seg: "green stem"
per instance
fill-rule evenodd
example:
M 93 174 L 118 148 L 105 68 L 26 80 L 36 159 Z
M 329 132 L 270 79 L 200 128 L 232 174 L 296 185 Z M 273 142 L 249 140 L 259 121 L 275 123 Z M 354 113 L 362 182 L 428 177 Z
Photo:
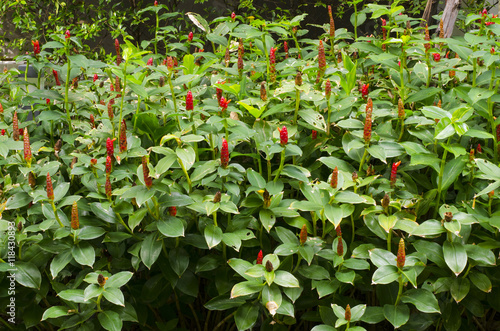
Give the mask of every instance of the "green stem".
M 328 137 L 330 136 L 331 118 L 331 106 L 329 98 L 327 98 L 327 121 L 326 126 L 327 124 L 327 129 L 326 133 Z
M 97 303 L 97 310 L 98 312 L 102 312 L 102 310 L 100 304 L 101 298 L 102 300 L 103 293 L 102 293 L 98 296 L 97 300 L 96 305 Z
M 179 163 L 186 178 L 188 185 L 189 188 L 188 193 L 191 193 L 192 189 L 192 183 L 190 179 L 189 175 L 181 159 L 179 157 L 178 159 L 178 163 Z
M 267 159 L 267 181 L 270 182 L 271 180 L 271 174 L 272 170 L 271 167 L 271 163 L 270 159 Z
M 213 220 L 214 224 L 216 227 L 218 226 L 217 221 L 217 213 L 216 211 L 212 213 Z
M 127 231 L 133 236 L 137 238 L 137 237 L 132 231 L 126 224 L 119 213 L 117 212 L 114 213 L 117 215 L 119 223 L 123 226 L 124 226 Z
M 73 130 L 72 125 L 70 112 L 69 105 L 69 100 L 68 96 L 69 92 L 70 74 L 71 68 L 71 62 L 69 58 L 69 51 L 67 48 L 67 73 L 65 83 L 64 108 L 65 107 L 68 122 L 69 126 L 69 131 L 71 135 L 73 134 Z
M 403 287 L 403 283 L 402 274 L 400 273 L 398 280 L 399 285 L 397 298 L 395 304 L 396 305 L 398 305 L 399 302 L 402 294 Z M 399 272 L 401 272 L 400 270 Z
M 366 143 L 364 153 L 362 157 L 358 171 L 358 173 L 361 173 L 364 164 L 368 155 L 368 149 L 369 145 L 367 144 Z
M 488 114 L 489 116 L 488 121 L 489 121 L 492 132 L 493 138 L 493 151 L 494 163 L 497 164 L 498 160 L 498 153 L 499 153 L 497 145 L 498 144 L 496 131 L 495 120 L 494 116 L 493 115 L 493 108 L 494 104 L 491 100 L 491 96 L 488 99 Z M 494 82 L 496 78 L 495 76 L 496 72 L 496 68 L 495 64 L 491 64 L 491 76 L 489 88 L 490 91 L 496 91 L 498 88 L 498 80 L 496 86 Z
M 181 129 L 180 119 L 178 115 L 177 117 L 178 110 L 176 101 L 176 97 L 174 92 L 174 88 L 171 80 L 171 76 L 172 72 L 170 72 L 168 76 L 168 83 L 171 91 L 172 99 L 172 100 L 174 104 L 174 111 L 175 111 L 179 129 L 180 131 Z
M 316 213 L 313 211 L 311 211 L 311 216 L 313 224 L 313 236 L 316 237 L 317 235 L 317 220 Z
M 60 227 L 64 227 L 64 226 L 59 217 L 57 211 L 55 204 L 53 200 L 50 200 L 50 203 L 52 207 L 55 217 L 60 226 Z
M 428 67 L 428 75 L 426 85 L 427 89 L 430 85 L 430 83 L 432 75 L 430 60 L 429 56 L 429 52 L 426 52 L 426 63 Z
M 286 149 L 284 148 L 281 153 L 281 157 L 280 164 L 279 168 L 274 179 L 274 183 L 275 182 L 277 181 L 282 170 L 284 166 L 285 158 Z
M 155 12 L 156 19 L 155 34 L 154 43 L 155 55 L 157 55 L 158 54 L 157 49 L 157 44 L 158 40 L 157 38 L 159 27 L 159 22 L 158 11 Z
M 270 78 L 270 63 L 269 54 L 267 50 L 267 47 L 265 39 L 266 35 L 266 33 L 264 33 L 262 37 L 262 39 L 263 47 L 266 58 L 266 86 L 266 91 L 270 90 L 269 89 L 268 82 Z
M 445 148 L 443 154 L 441 161 L 440 170 L 438 180 L 438 186 L 437 201 L 436 206 L 434 212 L 434 216 L 432 217 L 436 218 L 438 211 L 441 198 L 443 177 L 445 164 L 448 151 Z M 451 139 L 451 137 L 449 137 L 447 142 L 447 146 L 449 146 Z
M 137 101 L 137 105 L 134 121 L 134 133 L 136 129 L 136 127 L 137 119 L 139 115 L 141 99 L 139 95 Z
M 121 96 L 120 111 L 119 118 L 118 131 L 118 135 L 120 134 L 121 130 L 122 121 L 123 117 L 123 110 L 124 100 L 126 85 L 127 80 L 126 79 L 126 72 L 127 62 L 125 62 L 123 72 L 123 77 L 124 75 L 123 82 L 123 87 L 121 90 Z
M 355 224 L 353 215 L 351 213 L 350 219 L 351 217 L 351 226 L 352 230 L 351 239 L 351 246 L 353 245 L 355 237 Z
M 302 256 L 300 255 L 298 255 L 298 258 L 296 266 L 292 272 L 293 275 L 296 272 L 300 265 L 301 259 L 302 261 Z
M 296 103 L 295 107 L 294 120 L 293 122 L 296 126 L 298 118 L 298 114 L 300 103 L 300 91 L 297 87 L 296 89 Z
M 357 26 L 358 18 L 357 5 L 356 3 L 352 4 L 354 5 L 354 10 L 355 20 L 354 25 L 355 41 L 357 38 Z
M 401 128 L 400 135 L 398 141 L 401 141 L 402 138 L 404 133 L 404 119 L 401 119 Z
M 392 250 L 392 229 L 389 229 L 388 235 L 387 238 L 387 249 L 390 253 Z

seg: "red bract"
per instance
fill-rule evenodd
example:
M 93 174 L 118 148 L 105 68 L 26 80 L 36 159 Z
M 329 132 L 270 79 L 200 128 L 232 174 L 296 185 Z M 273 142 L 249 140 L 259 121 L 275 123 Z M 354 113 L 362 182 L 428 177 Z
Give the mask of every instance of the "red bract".
M 98 74 L 94 74 L 93 77 L 93 83 L 95 83 L 98 79 Z
M 231 100 L 227 100 L 222 96 L 219 101 L 219 105 L 222 109 L 223 113 L 226 110 L 230 101 Z
M 270 74 L 270 78 L 271 82 L 275 82 L 276 78 L 276 71 L 275 66 L 276 60 L 275 55 L 277 48 L 273 48 L 273 46 L 270 50 L 270 54 L 269 58 L 270 64 L 270 70 L 269 68 Z
M 13 129 L 13 135 L 12 133 L 13 140 L 17 141 L 19 140 L 19 136 L 18 121 L 17 111 L 15 111 L 13 117 L 13 123 L 12 121 Z
M 127 150 L 127 142 L 126 131 L 127 129 L 125 120 L 122 120 L 122 124 L 120 129 L 119 144 L 120 152 L 123 152 Z
M 372 123 L 372 119 L 373 103 L 371 98 L 368 98 L 367 104 L 366 107 L 366 112 L 364 128 L 363 137 L 367 145 L 370 142 L 371 138 Z
M 260 250 L 257 256 L 256 263 L 257 264 L 262 264 L 263 258 L 263 254 L 262 250 Z
M 93 114 L 90 114 L 90 119 L 91 127 L 94 128 L 95 128 L 95 120 Z
M 482 149 L 481 144 L 478 144 L 477 147 L 477 151 L 478 153 L 482 153 Z
M 169 206 L 169 215 L 175 217 L 177 213 L 177 208 L 175 206 L 171 206 L 170 208 Z
M 398 115 L 399 119 L 403 120 L 405 117 L 405 113 L 403 100 L 400 98 L 399 97 L 398 104 Z
M 331 95 L 331 83 L 329 79 L 328 78 L 325 84 L 325 95 L 327 99 L 329 99 Z
M 149 58 L 147 62 L 147 66 L 152 66 L 153 64 L 153 58 L 151 58 L 153 57 Z
M 171 70 L 173 69 L 174 65 L 174 61 L 172 57 L 170 56 L 168 56 L 166 60 L 166 64 L 168 69 Z
M 493 55 L 495 52 L 495 48 L 493 47 L 491 47 L 490 53 Z
M 111 198 L 112 193 L 112 189 L 110 180 L 110 176 L 108 175 L 106 176 L 105 189 L 105 193 L 109 200 L 110 196 Z
M 143 156 L 142 159 L 143 172 L 144 180 L 145 184 L 148 189 L 151 187 L 152 187 L 152 179 L 149 174 L 148 162 L 148 158 L 147 156 Z
M 307 241 L 307 237 L 308 233 L 307 232 L 307 228 L 306 224 L 304 224 L 301 229 L 299 239 L 300 237 L 300 244 L 303 245 Z
M 316 130 L 312 130 L 311 137 L 313 140 L 317 139 L 317 132 Z
M 487 16 L 488 12 L 489 11 L 485 8 L 484 8 L 481 13 L 482 17 L 483 17 Z
M 71 36 L 71 34 L 69 30 L 66 30 L 65 35 L 65 39 L 69 39 Z
M 113 98 L 109 100 L 107 106 L 107 110 L 109 119 L 112 121 L 114 117 L 113 107 L 114 103 L 114 99 Z
M 391 187 L 394 187 L 396 183 L 397 170 L 399 165 L 401 164 L 401 161 L 399 161 L 392 164 L 390 179 L 390 183 Z
M 61 84 L 59 80 L 58 73 L 57 71 L 53 69 L 52 71 L 55 81 L 56 85 L 58 86 L 62 85 Z
M 158 5 L 158 1 L 155 0 L 154 2 L 154 6 L 157 7 Z
M 278 129 L 280 133 L 280 143 L 283 147 L 284 146 L 288 143 L 288 134 L 286 126 L 282 126 L 284 127 L 280 129 L 278 127 Z
M 25 127 L 24 130 L 23 138 L 24 152 L 24 157 L 25 161 L 29 163 L 30 165 L 31 161 L 32 156 L 30 142 L 29 135 L 27 127 Z
M 46 178 L 46 186 L 47 198 L 50 200 L 54 200 L 54 196 L 52 180 L 50 175 L 51 174 L 47 173 Z
M 229 160 L 228 144 L 226 139 L 224 139 L 222 140 L 221 157 L 221 165 L 224 169 L 225 168 L 228 166 Z
M 400 270 L 401 269 L 404 267 L 405 263 L 405 244 L 403 238 L 401 238 L 398 246 L 397 261 L 397 266 Z
M 289 56 L 288 49 L 288 45 L 287 41 L 284 41 L 285 59 L 286 57 L 286 60 Z
M 322 40 L 319 41 L 318 54 L 318 61 L 319 75 L 322 77 L 326 69 L 326 60 L 324 46 Z
M 34 55 L 36 55 L 40 53 L 40 45 L 38 40 L 34 41 L 32 41 L 34 51 Z
M 337 188 L 338 182 L 338 169 L 339 168 L 335 167 L 332 173 L 331 180 L 330 184 L 332 188 Z
M 90 160 L 91 165 L 96 165 L 97 163 L 97 159 L 93 158 Z
M 108 155 L 106 158 L 105 172 L 109 175 L 111 173 L 112 169 L 112 160 L 110 156 Z
M 193 32 L 189 32 L 188 37 L 188 42 L 191 42 L 193 39 Z
M 112 158 L 114 157 L 114 140 L 116 139 L 112 139 L 108 137 L 106 143 L 107 155 Z
M 439 62 L 441 58 L 441 55 L 438 53 L 433 53 L 433 58 L 435 62 Z
M 360 90 L 360 91 L 362 95 L 363 99 L 366 99 L 367 95 L 368 97 L 369 91 L 369 84 L 363 84 Z
M 231 18 L 234 22 L 236 16 L 235 12 L 232 12 L 231 17 Z
M 1 130 L 1 135 L 4 136 L 6 132 L 6 130 L 4 129 Z
M 337 236 L 340 236 L 338 237 L 342 236 L 342 233 L 340 225 L 339 225 L 335 228 Z
M 120 46 L 118 38 L 117 40 L 116 38 L 114 42 L 115 46 L 115 50 L 117 55 L 120 55 Z
M 186 97 L 186 110 L 193 110 L 194 106 L 193 105 L 193 96 L 191 91 L 188 91 Z

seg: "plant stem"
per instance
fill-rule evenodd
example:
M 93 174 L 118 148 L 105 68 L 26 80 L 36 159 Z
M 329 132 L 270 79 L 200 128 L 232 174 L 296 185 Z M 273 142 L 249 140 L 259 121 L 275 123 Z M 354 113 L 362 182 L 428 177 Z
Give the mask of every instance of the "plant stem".
M 392 229 L 389 229 L 388 235 L 387 238 L 387 249 L 390 253 L 392 250 Z
M 172 71 L 168 76 L 168 83 L 171 91 L 172 99 L 172 100 L 174 104 L 174 111 L 175 111 L 178 124 L 179 130 L 182 130 L 179 116 L 177 115 L 178 111 L 174 89 L 171 79 Z
M 70 73 L 71 69 L 71 62 L 69 58 L 69 51 L 67 48 L 67 73 L 65 83 L 64 108 L 65 107 L 68 122 L 69 126 L 69 131 L 72 136 L 73 132 L 73 131 L 69 106 L 68 96 L 69 92 Z
M 53 200 L 50 200 L 50 203 L 52 207 L 55 217 L 57 221 L 61 227 L 65 227 L 64 226 L 59 217 L 57 211 L 55 204 Z
M 293 122 L 296 126 L 298 118 L 298 114 L 300 103 L 300 91 L 296 86 L 296 102 L 295 107 L 294 120 Z
M 369 144 L 366 144 L 365 147 L 364 153 L 362 157 L 358 171 L 360 174 L 361 172 L 364 164 L 367 156 L 368 156 L 368 150 Z
M 326 126 L 327 124 L 327 131 L 326 131 L 328 138 L 330 135 L 330 131 L 331 123 L 330 125 L 331 117 L 331 109 L 330 98 L 327 98 L 327 121 Z
M 446 159 L 448 151 L 445 148 L 442 157 L 439 175 L 438 182 L 438 189 L 436 207 L 434 211 L 434 219 L 437 215 L 441 198 L 442 184 L 443 180 L 444 166 L 445 168 Z M 450 143 L 451 139 L 451 137 L 449 137 L 447 143 L 447 147 Z
M 277 181 L 282 170 L 284 166 L 285 158 L 286 149 L 284 148 L 281 153 L 280 165 L 278 170 L 274 179 L 274 183 L 275 182 Z
M 128 60 L 124 63 L 123 74 L 123 87 L 121 90 L 121 98 L 120 111 L 119 118 L 118 131 L 118 135 L 120 134 L 121 130 L 122 121 L 123 115 L 123 110 L 124 100 L 126 85 L 127 80 L 126 79 L 126 69 Z
M 188 185 L 189 188 L 188 193 L 191 193 L 192 189 L 192 183 L 190 179 L 189 175 L 181 159 L 179 157 L 177 160 L 181 167 L 183 172 L 186 177 L 186 178 Z
M 398 280 L 399 285 L 397 298 L 395 304 L 395 305 L 399 305 L 398 304 L 400 300 L 403 288 L 403 281 L 401 271 L 399 271 L 400 273 Z

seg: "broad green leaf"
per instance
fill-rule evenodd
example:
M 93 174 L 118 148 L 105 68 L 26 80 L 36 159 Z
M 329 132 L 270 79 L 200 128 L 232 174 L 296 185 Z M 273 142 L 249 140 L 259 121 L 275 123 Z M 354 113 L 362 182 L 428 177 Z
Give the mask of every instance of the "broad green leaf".
M 210 224 L 205 227 L 204 234 L 205 239 L 207 244 L 209 248 L 210 249 L 218 245 L 222 240 L 223 236 L 223 232 L 221 228 L 212 224 Z
M 104 311 L 103 311 L 98 314 L 98 319 L 101 325 L 105 330 L 112 331 L 118 331 L 122 330 L 123 323 L 121 319 L 119 314 L 113 311 L 108 310 Z
M 123 271 L 109 277 L 104 286 L 105 289 L 113 287 L 118 288 L 127 284 L 130 279 L 132 278 L 133 274 L 132 272 L 127 271 Z
M 68 290 L 65 290 L 58 293 L 58 295 L 61 299 L 77 303 L 86 303 L 84 299 L 84 290 L 80 289 L 72 289 Z
M 165 236 L 175 238 L 180 237 L 184 237 L 184 226 L 183 221 L 175 217 L 169 216 L 166 219 L 162 219 L 159 221 L 157 223 L 158 230 Z
M 259 313 L 259 305 L 248 302 L 237 309 L 234 319 L 238 330 L 246 330 L 251 329 L 257 320 Z
M 87 242 L 80 242 L 80 243 L 72 247 L 72 255 L 76 262 L 77 262 L 81 265 L 87 265 L 91 267 L 93 266 L 95 259 L 95 252 L 94 247 Z
M 407 305 L 400 304 L 395 306 L 396 305 L 389 305 L 385 304 L 383 308 L 385 318 L 395 327 L 393 328 L 398 328 L 407 323 L 410 315 L 410 311 Z
M 263 226 L 266 230 L 269 233 L 276 221 L 276 218 L 274 214 L 271 210 L 267 209 L 261 209 L 259 213 L 259 218 Z
M 371 260 L 373 264 L 379 268 L 383 266 L 397 266 L 396 260 L 396 256 L 393 253 L 386 250 L 376 248 L 369 251 L 369 255 Z
M 330 222 L 334 224 L 335 228 L 341 223 L 343 217 L 343 213 L 341 208 L 337 206 L 334 206 L 329 204 L 324 207 L 324 213 L 327 218 Z
M 177 247 L 169 251 L 168 256 L 169 261 L 172 268 L 179 277 L 180 278 L 187 268 L 189 264 L 189 255 L 185 249 Z
M 330 279 L 330 275 L 328 271 L 324 268 L 322 266 L 316 265 L 310 265 L 308 266 L 304 266 L 298 269 L 299 273 L 306 278 L 314 280 L 321 280 Z
M 234 285 L 231 291 L 231 298 L 234 298 L 251 294 L 261 291 L 265 284 L 257 281 L 243 281 L 245 282 L 236 283 L 238 284 Z
M 43 313 L 43 315 L 41 321 L 43 321 L 50 318 L 58 318 L 58 317 L 71 315 L 70 311 L 69 313 L 69 308 L 65 306 L 53 306 L 49 308 Z
M 400 300 L 404 303 L 410 303 L 414 304 L 416 308 L 420 311 L 424 313 L 440 313 L 439 305 L 437 300 L 433 293 L 425 289 L 412 289 L 405 291 Z
M 248 180 L 252 186 L 258 187 L 260 189 L 264 189 L 266 186 L 266 182 L 262 176 L 257 172 L 250 168 L 248 168 L 247 171 L 247 176 Z
M 446 190 L 454 183 L 465 167 L 466 163 L 466 157 L 460 157 L 454 159 L 449 162 L 447 162 L 444 168 L 443 176 L 442 189 L 444 191 Z
M 147 268 L 151 270 L 151 267 L 158 258 L 161 252 L 162 246 L 162 241 L 158 240 L 156 233 L 152 233 L 147 236 L 142 243 L 141 247 L 140 256 L 142 261 Z
M 461 277 L 457 277 L 452 283 L 450 288 L 450 292 L 452 296 L 457 303 L 461 301 L 466 297 L 469 292 L 470 288 L 470 283 L 468 279 L 466 278 Z
M 25 287 L 31 288 L 40 289 L 41 283 L 41 274 L 36 265 L 30 262 L 25 262 L 19 261 L 15 263 L 14 269 L 18 269 L 14 272 L 16 281 L 21 285 Z
M 113 287 L 111 288 L 107 288 L 103 293 L 104 297 L 110 302 L 116 305 L 125 307 L 125 303 L 124 298 L 122 291 L 119 288 Z
M 444 259 L 449 268 L 454 272 L 457 277 L 464 269 L 467 263 L 467 253 L 464 246 L 459 243 L 453 243 L 446 240 L 443 244 L 443 253 Z
M 390 232 L 397 222 L 398 220 L 396 216 L 394 215 L 387 216 L 384 214 L 380 214 L 378 218 L 380 226 L 388 233 Z
M 389 284 L 395 281 L 399 278 L 398 268 L 396 266 L 390 265 L 383 265 L 374 272 L 372 278 L 372 283 L 375 284 Z
M 72 250 L 65 250 L 55 256 L 52 261 L 50 265 L 50 269 L 52 277 L 53 278 L 55 278 L 59 273 L 68 263 L 72 261 L 73 257 L 71 251 Z
M 469 274 L 469 278 L 476 287 L 482 291 L 487 293 L 491 292 L 492 288 L 492 284 L 491 281 L 486 274 L 475 271 L 471 271 Z

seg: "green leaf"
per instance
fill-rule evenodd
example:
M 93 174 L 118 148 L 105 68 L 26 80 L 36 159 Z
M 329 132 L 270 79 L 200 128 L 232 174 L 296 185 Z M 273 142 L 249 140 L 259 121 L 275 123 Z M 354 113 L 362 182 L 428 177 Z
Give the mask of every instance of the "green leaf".
M 142 208 L 137 210 L 132 214 L 130 215 L 128 220 L 128 224 L 132 231 L 133 231 L 136 226 L 139 225 L 142 220 L 146 215 L 148 211 L 147 210 L 146 208 Z
M 77 303 L 86 303 L 84 299 L 84 290 L 80 289 L 72 289 L 68 290 L 65 290 L 58 293 L 58 295 L 61 299 Z
M 118 288 L 113 287 L 111 288 L 107 288 L 103 293 L 104 297 L 110 302 L 116 305 L 123 306 L 124 308 L 125 304 L 124 297 L 122 291 Z
M 214 160 L 209 161 L 205 162 L 199 166 L 197 166 L 191 175 L 190 178 L 192 182 L 198 181 L 204 178 L 209 174 L 214 172 L 217 169 L 218 165 L 218 161 Z
M 43 315 L 41 321 L 43 321 L 50 318 L 57 318 L 63 316 L 67 316 L 72 314 L 68 312 L 69 308 L 65 306 L 53 306 L 49 308 L 43 313 Z
M 85 301 L 89 301 L 89 300 L 99 296 L 104 290 L 103 287 L 100 286 L 96 284 L 91 284 L 85 288 L 84 293 L 84 299 Z
M 418 252 L 426 255 L 427 259 L 435 263 L 440 268 L 446 268 L 446 263 L 444 260 L 442 248 L 438 243 L 421 240 L 413 242 L 413 246 Z
M 81 265 L 87 265 L 91 267 L 93 266 L 95 259 L 95 251 L 92 245 L 87 242 L 80 242 L 80 243 L 74 246 L 73 247 L 71 252 L 73 257 L 77 263 L 78 262 Z
M 405 291 L 400 300 L 404 303 L 410 303 L 414 304 L 416 308 L 420 311 L 424 313 L 440 313 L 439 305 L 437 300 L 433 293 L 425 289 L 412 289 Z
M 463 245 L 459 243 L 453 243 L 446 240 L 443 244 L 443 253 L 444 259 L 449 268 L 454 272 L 457 277 L 464 269 L 467 263 L 467 253 Z
M 50 269 L 52 277 L 54 278 L 58 275 L 61 270 L 63 270 L 66 265 L 74 259 L 70 250 L 65 250 L 55 256 L 50 265 Z
M 15 263 L 14 269 L 18 269 L 15 272 L 15 278 L 18 283 L 25 287 L 31 288 L 40 289 L 41 283 L 41 274 L 36 265 L 30 262 L 24 262 L 20 261 Z
M 396 256 L 393 253 L 386 250 L 380 249 L 373 249 L 369 251 L 369 255 L 371 260 L 373 264 L 379 268 L 383 266 L 389 265 L 390 266 L 397 266 L 396 260 Z
M 469 274 L 469 278 L 476 287 L 482 291 L 487 293 L 491 292 L 492 288 L 492 284 L 490 280 L 486 274 L 475 271 L 471 271 Z
M 158 230 L 165 236 L 175 238 L 180 237 L 184 237 L 184 226 L 183 221 L 175 217 L 169 216 L 168 215 L 166 219 L 162 219 L 159 221 L 157 223 Z
M 334 206 L 329 204 L 324 207 L 324 214 L 330 222 L 334 224 L 335 228 L 339 225 L 342 220 L 343 216 L 343 213 L 341 208 L 337 206 Z
M 118 288 L 126 284 L 132 278 L 133 274 L 132 272 L 127 271 L 123 271 L 109 277 L 109 278 L 106 282 L 104 287 L 105 289 L 113 287 Z
M 483 159 L 476 159 L 475 161 L 480 171 L 484 173 L 487 177 L 488 179 L 495 180 L 500 180 L 500 167 L 497 166 L 491 162 Z
M 312 176 L 311 175 L 310 172 L 306 169 L 305 168 L 293 165 L 288 164 L 286 165 L 285 165 L 281 173 L 282 174 L 294 179 L 296 179 L 303 182 L 308 183 L 308 177 Z
M 234 319 L 238 330 L 245 330 L 250 329 L 254 325 L 257 320 L 259 313 L 259 305 L 254 304 L 249 302 L 243 305 L 237 309 Z
M 252 186 L 254 186 L 260 189 L 264 189 L 266 186 L 266 182 L 262 176 L 257 172 L 250 168 L 248 168 L 247 171 L 247 176 L 248 180 Z
M 234 298 L 251 294 L 261 291 L 265 284 L 264 283 L 252 280 L 253 281 L 246 281 L 238 283 L 234 285 L 231 291 L 231 299 Z
M 272 210 L 266 209 L 261 209 L 259 213 L 259 218 L 263 226 L 267 231 L 269 233 L 276 221 L 276 218 Z
M 368 147 L 368 151 L 370 155 L 377 159 L 378 159 L 384 163 L 388 163 L 386 161 L 386 156 L 385 149 L 381 146 L 377 145 L 373 145 Z
M 410 313 L 408 306 L 400 304 L 401 305 L 384 305 L 383 310 L 384 308 L 384 315 L 387 320 L 395 327 L 393 328 L 398 328 L 407 323 L 409 319 Z
M 162 246 L 162 241 L 157 240 L 157 236 L 156 233 L 151 233 L 145 238 L 141 245 L 140 257 L 145 266 L 149 269 L 151 269 L 151 267 L 158 258 L 161 252 Z
M 98 314 L 98 319 L 101 325 L 105 330 L 112 331 L 118 331 L 122 330 L 122 328 L 123 324 L 119 314 L 113 311 L 108 310 L 104 311 L 103 311 Z
M 82 228 L 81 229 L 78 235 L 78 239 L 83 240 L 89 240 L 97 238 L 105 234 L 106 232 L 103 228 L 99 227 L 91 226 L 86 226 Z
M 168 256 L 169 261 L 172 268 L 179 277 L 180 278 L 187 268 L 189 264 L 189 255 L 185 249 L 177 247 L 169 251 Z
M 326 124 L 323 116 L 319 113 L 310 108 L 308 109 L 304 109 L 299 111 L 298 114 L 302 120 L 303 120 L 316 129 L 322 131 L 326 131 Z
M 20 192 L 13 195 L 8 198 L 5 206 L 5 210 L 12 210 L 19 209 L 29 204 L 29 203 L 34 200 L 26 193 L 24 192 Z
M 372 283 L 375 284 L 389 284 L 395 281 L 399 278 L 398 268 L 396 266 L 388 265 L 383 265 L 374 272 L 372 278 Z
M 426 88 L 422 89 L 415 93 L 411 95 L 410 95 L 408 99 L 406 99 L 405 103 L 408 104 L 426 99 L 427 99 L 442 91 L 440 88 L 432 87 L 430 88 Z
M 496 259 L 494 253 L 489 249 L 476 245 L 465 245 L 465 247 L 467 254 L 468 258 L 469 258 L 477 262 L 481 265 L 487 265 L 492 266 L 496 265 Z
M 384 214 L 380 214 L 378 218 L 380 226 L 388 233 L 390 232 L 397 222 L 398 220 L 396 216 L 394 215 L 387 216 Z
M 221 295 L 212 299 L 206 303 L 204 305 L 205 308 L 209 310 L 227 310 L 232 308 L 239 307 L 245 303 L 246 301 L 242 298 L 228 298 L 226 293 L 225 295 Z
M 443 225 L 439 221 L 435 220 L 429 220 L 420 224 L 411 234 L 412 235 L 425 237 L 427 236 L 431 236 L 438 235 L 438 234 L 446 232 L 446 231 Z
M 218 245 L 222 240 L 223 236 L 223 232 L 221 228 L 212 224 L 210 224 L 205 227 L 204 234 L 206 242 L 209 248 L 210 249 Z
M 462 172 L 465 167 L 466 163 L 466 157 L 459 157 L 461 158 L 456 158 L 445 164 L 443 175 L 442 190 L 445 191 L 456 181 L 458 177 Z
M 317 280 L 321 280 L 330 279 L 330 275 L 328 271 L 324 268 L 322 266 L 316 265 L 311 265 L 309 266 L 304 266 L 300 268 L 299 268 L 298 272 L 303 276 L 309 279 Z
M 457 303 L 461 301 L 465 298 L 468 293 L 470 289 L 470 283 L 468 279 L 466 278 L 461 277 L 457 277 L 453 282 L 451 285 L 450 289 L 450 293 Z

